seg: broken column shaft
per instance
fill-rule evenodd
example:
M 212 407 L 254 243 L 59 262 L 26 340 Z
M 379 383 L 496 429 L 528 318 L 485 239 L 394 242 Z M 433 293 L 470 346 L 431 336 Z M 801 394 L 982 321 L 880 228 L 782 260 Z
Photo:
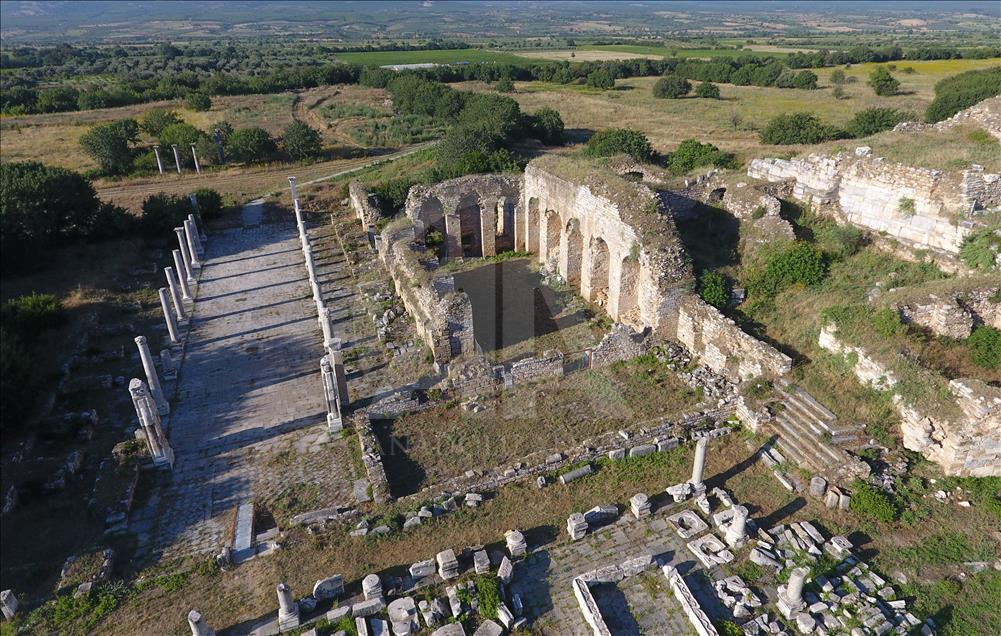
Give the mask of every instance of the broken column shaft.
M 185 268 L 186 277 L 189 284 L 195 284 L 196 280 L 194 276 L 193 263 L 191 254 L 187 242 L 186 232 L 184 227 L 175 227 L 174 230 L 177 237 L 182 258 Z
M 708 438 L 700 438 L 696 444 L 691 481 L 689 482 L 696 488 L 703 486 L 703 478 L 708 442 Z
M 187 317 L 183 304 L 181 292 L 177 278 L 172 267 L 166 267 L 164 271 L 175 310 L 176 317 L 178 321 L 185 320 Z
M 180 342 L 178 327 L 174 315 L 170 308 L 170 302 L 168 299 L 168 292 L 166 288 L 160 288 L 158 292 L 164 317 L 167 327 L 171 343 L 176 344 Z
M 134 339 L 138 349 L 151 394 L 157 406 L 157 409 L 160 414 L 165 414 L 169 412 L 169 404 L 162 389 L 157 373 L 151 352 L 145 337 L 140 335 Z

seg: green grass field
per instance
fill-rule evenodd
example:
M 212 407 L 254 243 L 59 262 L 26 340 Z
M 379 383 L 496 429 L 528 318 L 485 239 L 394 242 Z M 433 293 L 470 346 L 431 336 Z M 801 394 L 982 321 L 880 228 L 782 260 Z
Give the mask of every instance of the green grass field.
M 489 62 L 509 64 L 525 64 L 525 58 L 506 52 L 497 52 L 471 48 L 471 49 L 410 51 L 347 52 L 335 54 L 338 60 L 370 66 L 425 63 L 452 64 L 483 62 Z
M 789 53 L 776 51 L 757 51 L 738 49 L 685 48 L 677 47 L 630 45 L 584 45 L 579 48 L 583 50 L 610 51 L 664 57 L 693 58 L 733 57 L 743 55 L 785 57 Z

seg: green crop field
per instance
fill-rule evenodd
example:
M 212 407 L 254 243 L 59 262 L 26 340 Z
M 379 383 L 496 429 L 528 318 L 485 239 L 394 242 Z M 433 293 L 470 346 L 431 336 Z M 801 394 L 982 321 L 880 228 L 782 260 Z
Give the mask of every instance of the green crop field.
M 453 64 L 483 62 L 491 62 L 509 64 L 525 64 L 525 59 L 516 55 L 504 52 L 497 52 L 478 49 L 457 49 L 453 50 L 395 51 L 349 52 L 335 54 L 338 60 L 370 66 L 378 66 L 402 64 L 436 63 L 441 64 Z
M 742 55 L 785 57 L 789 53 L 776 51 L 758 51 L 738 49 L 683 48 L 677 47 L 631 45 L 584 45 L 579 49 L 628 53 L 639 55 L 644 55 L 664 57 L 692 58 L 731 57 Z

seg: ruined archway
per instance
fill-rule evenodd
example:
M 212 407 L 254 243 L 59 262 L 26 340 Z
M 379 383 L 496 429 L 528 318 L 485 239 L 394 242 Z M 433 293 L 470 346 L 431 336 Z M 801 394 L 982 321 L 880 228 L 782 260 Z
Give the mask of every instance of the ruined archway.
M 583 239 L 579 219 L 569 219 L 565 229 L 565 237 L 566 245 L 562 271 L 564 279 L 568 285 L 579 287 L 581 282 Z
M 468 193 L 461 198 L 457 207 L 456 214 L 459 220 L 461 252 L 463 257 L 477 257 L 482 256 L 482 235 L 481 204 L 479 196 L 474 193 Z
M 620 322 L 635 325 L 639 324 L 639 304 L 640 268 L 638 255 L 630 255 L 625 257 L 621 263 L 618 291 L 618 298 L 617 315 L 613 317 Z
M 496 208 L 495 231 L 495 251 L 498 253 L 515 249 L 515 209 L 513 201 L 505 196 L 500 196 L 497 201 Z
M 605 241 L 599 237 L 595 237 L 590 240 L 587 274 L 587 285 L 586 296 L 589 301 L 603 307 L 607 305 L 609 289 L 609 268 L 610 262 L 609 249 Z
M 442 203 L 436 198 L 430 198 L 424 206 L 421 215 L 421 220 L 424 225 L 424 234 L 421 238 L 429 250 L 436 254 L 440 260 L 444 260 L 447 254 L 446 226 Z
M 546 212 L 546 222 L 544 227 L 545 235 L 545 245 L 541 247 L 545 248 L 545 254 L 541 254 L 543 262 L 555 261 L 559 258 L 560 248 L 561 222 L 559 216 L 556 212 L 550 210 Z
M 528 200 L 527 218 L 526 218 L 523 231 L 518 232 L 519 236 L 519 243 L 517 247 L 527 252 L 538 253 L 540 248 L 539 245 L 540 237 L 537 229 L 539 226 L 539 198 L 533 197 Z

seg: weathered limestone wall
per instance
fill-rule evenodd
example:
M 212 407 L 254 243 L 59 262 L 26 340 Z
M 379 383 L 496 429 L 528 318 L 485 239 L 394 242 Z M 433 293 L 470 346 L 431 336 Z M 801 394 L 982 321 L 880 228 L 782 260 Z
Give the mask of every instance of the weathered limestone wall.
M 468 175 L 429 186 L 415 186 L 409 191 L 405 210 L 408 217 L 418 225 L 418 239 L 423 243 L 428 232 L 436 228 L 445 239 L 443 256 L 449 258 L 468 256 L 492 256 L 499 252 L 512 249 L 516 242 L 515 220 L 522 197 L 522 176 L 492 175 Z
M 791 369 L 791 358 L 742 331 L 734 322 L 696 296 L 688 295 L 681 303 L 678 310 L 677 329 L 673 337 L 714 371 L 726 373 L 730 377 L 743 379 L 765 375 L 770 376 L 782 376 Z
M 893 404 L 901 418 L 904 446 L 921 454 L 941 466 L 947 475 L 983 477 L 1001 475 L 1001 390 L 974 379 L 956 379 L 949 382 L 949 389 L 955 398 L 960 415 L 951 419 L 930 417 L 907 405 L 899 394 L 893 393 Z M 880 389 L 893 391 L 898 381 L 891 370 L 859 348 L 840 342 L 833 326 L 826 326 L 821 331 L 818 343 L 822 348 L 855 361 L 853 370 L 861 383 L 873 385 Z
M 366 187 L 360 182 L 355 180 L 349 183 L 349 200 L 354 211 L 361 224 L 363 229 L 367 230 L 370 225 L 375 225 L 381 217 L 381 212 L 377 206 L 371 201 L 372 196 Z
M 472 325 L 472 308 L 467 294 L 454 291 L 454 282 L 450 276 L 432 279 L 428 270 L 422 261 L 423 251 L 415 242 L 414 227 L 412 223 L 407 222 L 384 229 L 379 246 L 379 256 L 393 279 L 396 293 L 400 296 L 407 311 L 414 319 L 418 334 L 431 350 L 436 363 L 445 363 L 457 356 L 476 351 Z
M 974 216 L 969 213 L 975 205 L 992 205 L 1001 200 L 1001 179 L 996 175 L 986 175 L 977 165 L 961 174 L 895 164 L 867 156 L 868 148 L 859 148 L 854 155 L 843 153 L 832 156 L 812 155 L 791 160 L 775 159 L 754 159 L 748 170 L 748 176 L 769 181 L 794 180 L 793 197 L 825 207 L 828 203 L 849 223 L 878 232 L 883 232 L 910 246 L 956 254 L 964 238 L 975 226 Z

